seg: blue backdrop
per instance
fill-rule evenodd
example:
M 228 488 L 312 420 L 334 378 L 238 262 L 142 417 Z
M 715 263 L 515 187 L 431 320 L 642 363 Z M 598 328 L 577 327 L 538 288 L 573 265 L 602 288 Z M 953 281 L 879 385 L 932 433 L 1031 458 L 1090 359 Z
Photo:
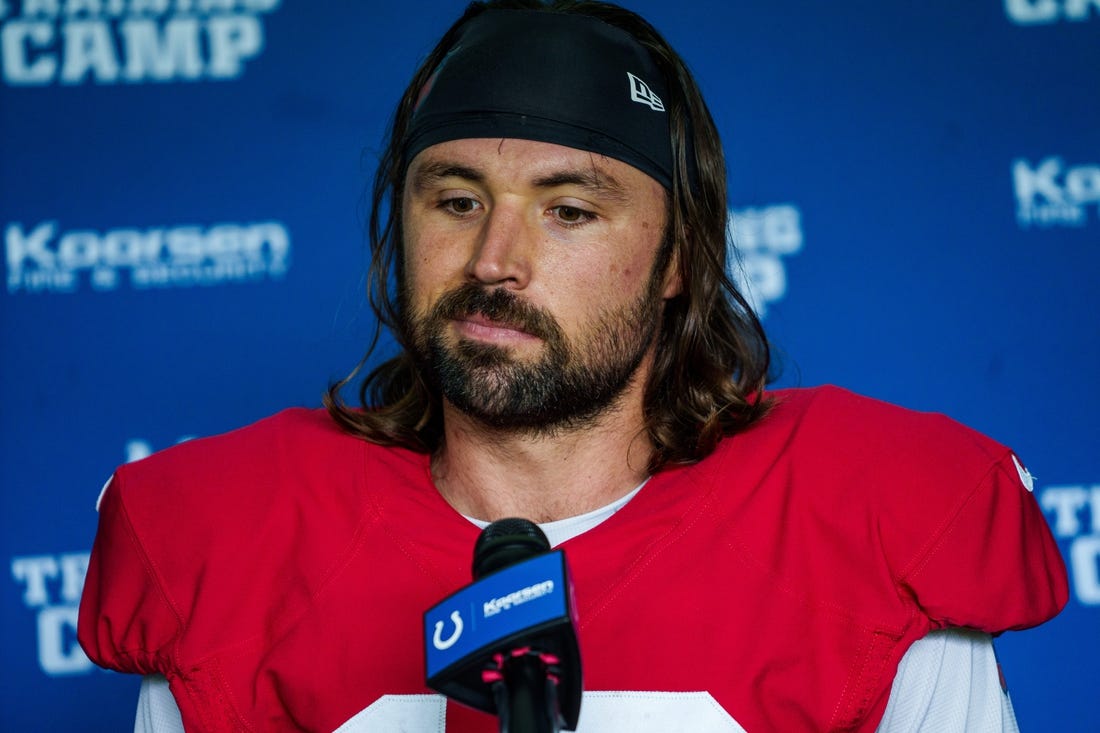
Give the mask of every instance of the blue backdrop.
M 114 731 L 130 729 L 138 680 L 94 669 L 74 643 L 76 607 L 96 522 L 95 497 L 115 465 L 186 438 L 228 430 L 292 404 L 316 405 L 327 382 L 353 367 L 373 329 L 363 295 L 362 199 L 393 104 L 417 63 L 463 7 L 453 0 L 398 4 L 239 0 L 0 0 L 0 221 L 4 250 L 0 321 L 3 356 L 0 374 L 0 554 L 9 570 L 0 581 L 0 730 Z M 734 237 L 743 250 L 742 281 L 748 282 L 785 366 L 781 384 L 836 383 L 907 406 L 942 411 L 1016 448 L 1038 479 L 1037 493 L 1070 568 L 1073 597 L 1063 614 L 1043 628 L 997 640 L 1024 730 L 1100 730 L 1095 693 L 1100 672 L 1100 460 L 1096 447 L 1100 364 L 1100 1 L 1032 0 L 675 3 L 632 1 L 683 52 L 702 84 L 727 146 Z

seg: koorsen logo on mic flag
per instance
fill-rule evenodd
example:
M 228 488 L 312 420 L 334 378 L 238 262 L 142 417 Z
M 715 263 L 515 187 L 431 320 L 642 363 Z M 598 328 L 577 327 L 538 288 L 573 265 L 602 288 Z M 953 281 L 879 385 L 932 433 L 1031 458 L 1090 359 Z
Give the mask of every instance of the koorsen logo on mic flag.
M 491 574 L 451 595 L 424 614 L 424 626 L 427 675 L 430 679 L 473 653 L 506 641 L 513 635 L 534 631 L 543 626 L 551 626 L 568 618 L 569 608 L 567 601 L 569 591 L 563 551 L 557 551 L 539 555 Z

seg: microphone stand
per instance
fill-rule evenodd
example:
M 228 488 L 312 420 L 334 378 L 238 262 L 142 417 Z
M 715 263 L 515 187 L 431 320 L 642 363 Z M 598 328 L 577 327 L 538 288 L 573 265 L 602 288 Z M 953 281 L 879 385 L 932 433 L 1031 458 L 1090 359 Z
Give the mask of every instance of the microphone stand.
M 556 684 L 552 678 L 546 664 L 538 654 L 527 651 L 514 654 L 503 662 L 501 672 L 503 677 L 492 686 L 500 724 L 500 733 L 560 733 Z

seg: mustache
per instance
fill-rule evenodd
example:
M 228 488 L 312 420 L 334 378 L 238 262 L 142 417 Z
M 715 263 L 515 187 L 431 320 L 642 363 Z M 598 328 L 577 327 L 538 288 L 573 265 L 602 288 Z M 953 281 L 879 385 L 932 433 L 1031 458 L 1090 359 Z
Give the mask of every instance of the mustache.
M 488 291 L 472 283 L 466 283 L 443 295 L 432 309 L 431 319 L 437 321 L 457 319 L 473 315 L 478 315 L 523 331 L 544 340 L 551 341 L 559 339 L 562 334 L 561 329 L 550 314 L 523 300 L 505 288 L 496 288 Z

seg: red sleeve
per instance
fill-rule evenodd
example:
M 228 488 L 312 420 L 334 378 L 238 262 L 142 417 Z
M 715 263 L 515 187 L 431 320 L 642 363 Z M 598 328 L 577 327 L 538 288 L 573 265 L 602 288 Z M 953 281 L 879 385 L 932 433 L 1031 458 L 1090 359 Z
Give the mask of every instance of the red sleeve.
M 124 501 L 125 493 L 124 478 L 117 472 L 104 494 L 100 507 L 99 524 L 81 599 L 78 622 L 78 640 L 88 656 L 99 665 L 124 672 L 167 674 L 175 668 L 171 656 L 173 643 L 180 635 L 182 623 L 156 576 L 156 571 L 132 525 Z
M 367 520 L 363 442 L 340 432 L 322 410 L 292 409 L 226 434 L 186 442 L 118 468 L 101 501 L 99 527 L 89 563 L 78 621 L 78 639 L 90 658 L 102 666 L 129 673 L 160 673 L 168 677 L 186 727 L 205 731 L 245 729 L 241 712 L 249 703 L 235 700 L 231 690 L 260 684 L 249 677 L 259 644 L 250 646 L 251 641 L 277 635 L 295 623 L 358 545 L 361 527 Z M 227 682 L 228 667 L 239 677 Z
M 813 488 L 802 497 L 806 506 L 783 515 L 789 529 L 812 539 L 814 550 L 800 562 L 812 570 L 798 581 L 811 588 L 819 575 L 840 589 L 840 598 L 858 603 L 862 612 L 893 619 L 892 624 L 908 624 L 897 612 L 921 614 L 926 628 L 965 627 L 992 633 L 1038 625 L 1057 614 L 1069 598 L 1064 562 L 1038 503 L 1026 484 L 1031 481 L 1007 447 L 941 414 L 912 411 L 832 387 L 786 393 L 775 413 L 795 426 L 799 440 L 791 440 L 791 472 Z M 796 515 L 811 517 L 791 527 Z M 891 597 L 880 595 L 884 586 L 892 591 Z
M 1035 626 L 1056 615 L 1068 600 L 1068 583 L 1064 563 L 1044 517 L 1028 485 L 1030 481 L 1012 453 L 1004 453 L 971 491 L 962 493 L 922 549 L 900 575 L 901 588 L 910 594 L 936 627 L 964 626 L 992 633 Z

